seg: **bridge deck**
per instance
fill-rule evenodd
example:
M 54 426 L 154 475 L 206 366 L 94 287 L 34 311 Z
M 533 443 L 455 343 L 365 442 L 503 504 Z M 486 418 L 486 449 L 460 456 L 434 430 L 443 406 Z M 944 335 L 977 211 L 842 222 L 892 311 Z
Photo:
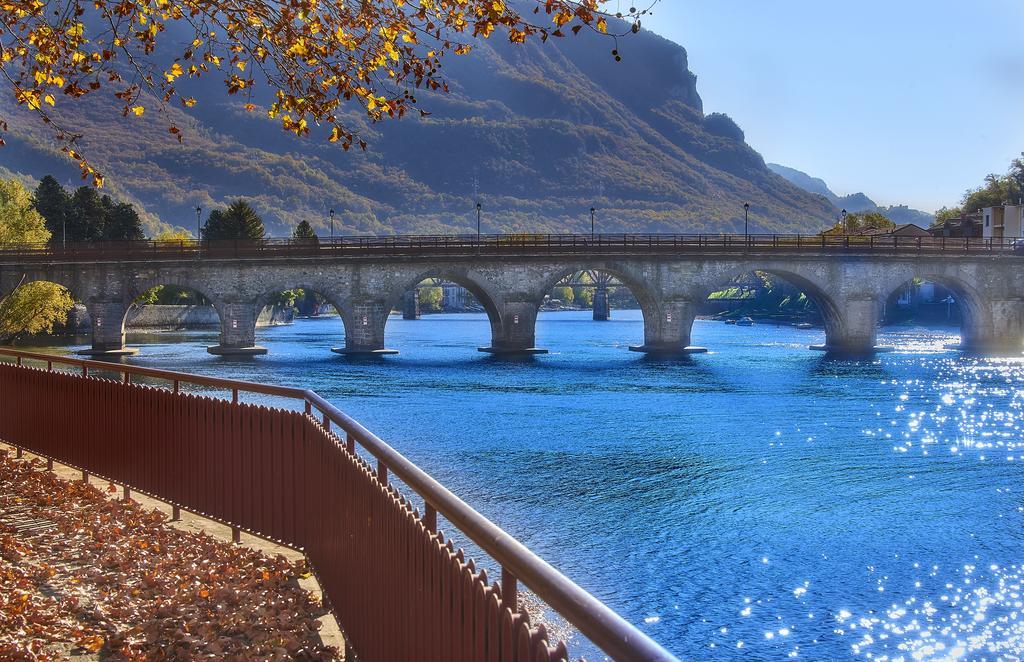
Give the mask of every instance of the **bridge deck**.
M 0 247 L 0 262 L 80 262 L 103 261 L 265 259 L 305 257 L 345 258 L 490 256 L 509 257 L 567 255 L 667 255 L 768 253 L 775 254 L 805 253 L 936 254 L 1024 253 L 1024 240 L 1016 238 L 969 238 L 831 235 L 753 235 L 611 234 L 591 235 L 516 234 L 510 235 L 404 235 L 306 239 L 274 238 L 256 241 L 121 241 L 57 244 L 11 245 Z

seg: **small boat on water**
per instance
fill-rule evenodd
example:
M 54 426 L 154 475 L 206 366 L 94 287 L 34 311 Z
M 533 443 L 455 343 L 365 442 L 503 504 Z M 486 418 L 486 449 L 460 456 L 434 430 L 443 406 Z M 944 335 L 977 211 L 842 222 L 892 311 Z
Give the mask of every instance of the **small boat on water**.
M 735 322 L 737 326 L 751 326 L 754 324 L 754 320 L 749 317 L 745 316 L 740 318 Z
M 723 322 L 728 325 L 734 325 L 738 322 L 734 319 L 727 319 Z
M 795 325 L 795 328 L 800 329 L 804 329 L 804 330 L 813 328 L 813 324 L 805 322 L 802 322 Z

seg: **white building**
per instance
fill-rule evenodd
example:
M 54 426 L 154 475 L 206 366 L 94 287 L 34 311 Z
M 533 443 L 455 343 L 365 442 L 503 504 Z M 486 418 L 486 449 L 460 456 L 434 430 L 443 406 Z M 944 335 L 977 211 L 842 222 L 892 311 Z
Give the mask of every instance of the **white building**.
M 1024 237 L 1024 203 L 1017 204 L 983 208 L 981 212 L 982 216 L 982 229 L 984 238 L 1017 238 Z

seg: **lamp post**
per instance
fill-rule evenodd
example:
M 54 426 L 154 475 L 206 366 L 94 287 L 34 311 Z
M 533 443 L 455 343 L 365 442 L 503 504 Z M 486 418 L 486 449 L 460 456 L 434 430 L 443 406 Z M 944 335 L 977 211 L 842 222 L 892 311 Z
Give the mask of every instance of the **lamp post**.
M 334 226 L 335 210 L 331 207 L 329 211 L 330 223 L 330 242 L 333 246 L 334 240 Z
M 201 240 L 201 214 L 202 210 L 201 206 L 197 205 L 195 209 L 197 217 L 197 232 L 196 236 L 197 242 Z
M 743 206 L 744 210 L 744 233 L 745 237 L 749 237 L 748 227 L 749 213 L 750 204 L 745 202 Z
M 592 241 L 595 237 L 595 208 L 591 206 L 590 210 L 591 224 L 591 235 Z
M 477 224 L 477 244 L 479 245 L 481 237 L 481 217 L 482 205 L 480 202 L 476 202 Z
M 845 208 L 841 210 L 842 224 L 844 234 L 848 234 L 847 218 L 848 214 L 847 210 Z
M 62 213 L 62 248 L 66 250 L 66 215 Z

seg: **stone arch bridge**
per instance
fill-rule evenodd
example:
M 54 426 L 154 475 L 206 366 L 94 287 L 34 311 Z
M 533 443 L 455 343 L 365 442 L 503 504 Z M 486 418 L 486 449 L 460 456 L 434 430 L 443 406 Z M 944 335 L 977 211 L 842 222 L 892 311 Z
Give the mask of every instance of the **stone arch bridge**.
M 175 285 L 198 291 L 214 305 L 221 319 L 220 343 L 209 351 L 220 354 L 254 354 L 266 351 L 255 344 L 255 322 L 262 308 L 279 292 L 298 287 L 318 293 L 337 309 L 345 325 L 345 345 L 339 353 L 385 353 L 385 329 L 390 310 L 401 306 L 405 294 L 426 278 L 439 278 L 462 285 L 476 297 L 488 313 L 491 330 L 490 352 L 536 352 L 534 323 L 545 294 L 567 275 L 586 270 L 611 274 L 632 291 L 644 313 L 644 344 L 636 350 L 668 354 L 689 352 L 691 329 L 699 304 L 737 275 L 760 269 L 795 284 L 817 304 L 825 324 L 827 349 L 858 354 L 874 349 L 877 325 L 885 298 L 911 278 L 922 278 L 943 284 L 955 294 L 963 314 L 962 347 L 974 350 L 1021 350 L 1024 337 L 1024 259 L 1012 244 L 993 245 L 982 240 L 896 239 L 844 237 L 685 236 L 659 235 L 574 236 L 518 235 L 507 237 L 432 237 L 340 239 L 333 243 L 272 240 L 250 245 L 237 242 L 162 244 L 144 242 L 30 250 L 26 247 L 0 250 L 0 292 L 8 292 L 22 282 L 49 281 L 65 286 L 88 308 L 92 322 L 92 354 L 125 353 L 125 317 L 135 298 L 156 285 Z

